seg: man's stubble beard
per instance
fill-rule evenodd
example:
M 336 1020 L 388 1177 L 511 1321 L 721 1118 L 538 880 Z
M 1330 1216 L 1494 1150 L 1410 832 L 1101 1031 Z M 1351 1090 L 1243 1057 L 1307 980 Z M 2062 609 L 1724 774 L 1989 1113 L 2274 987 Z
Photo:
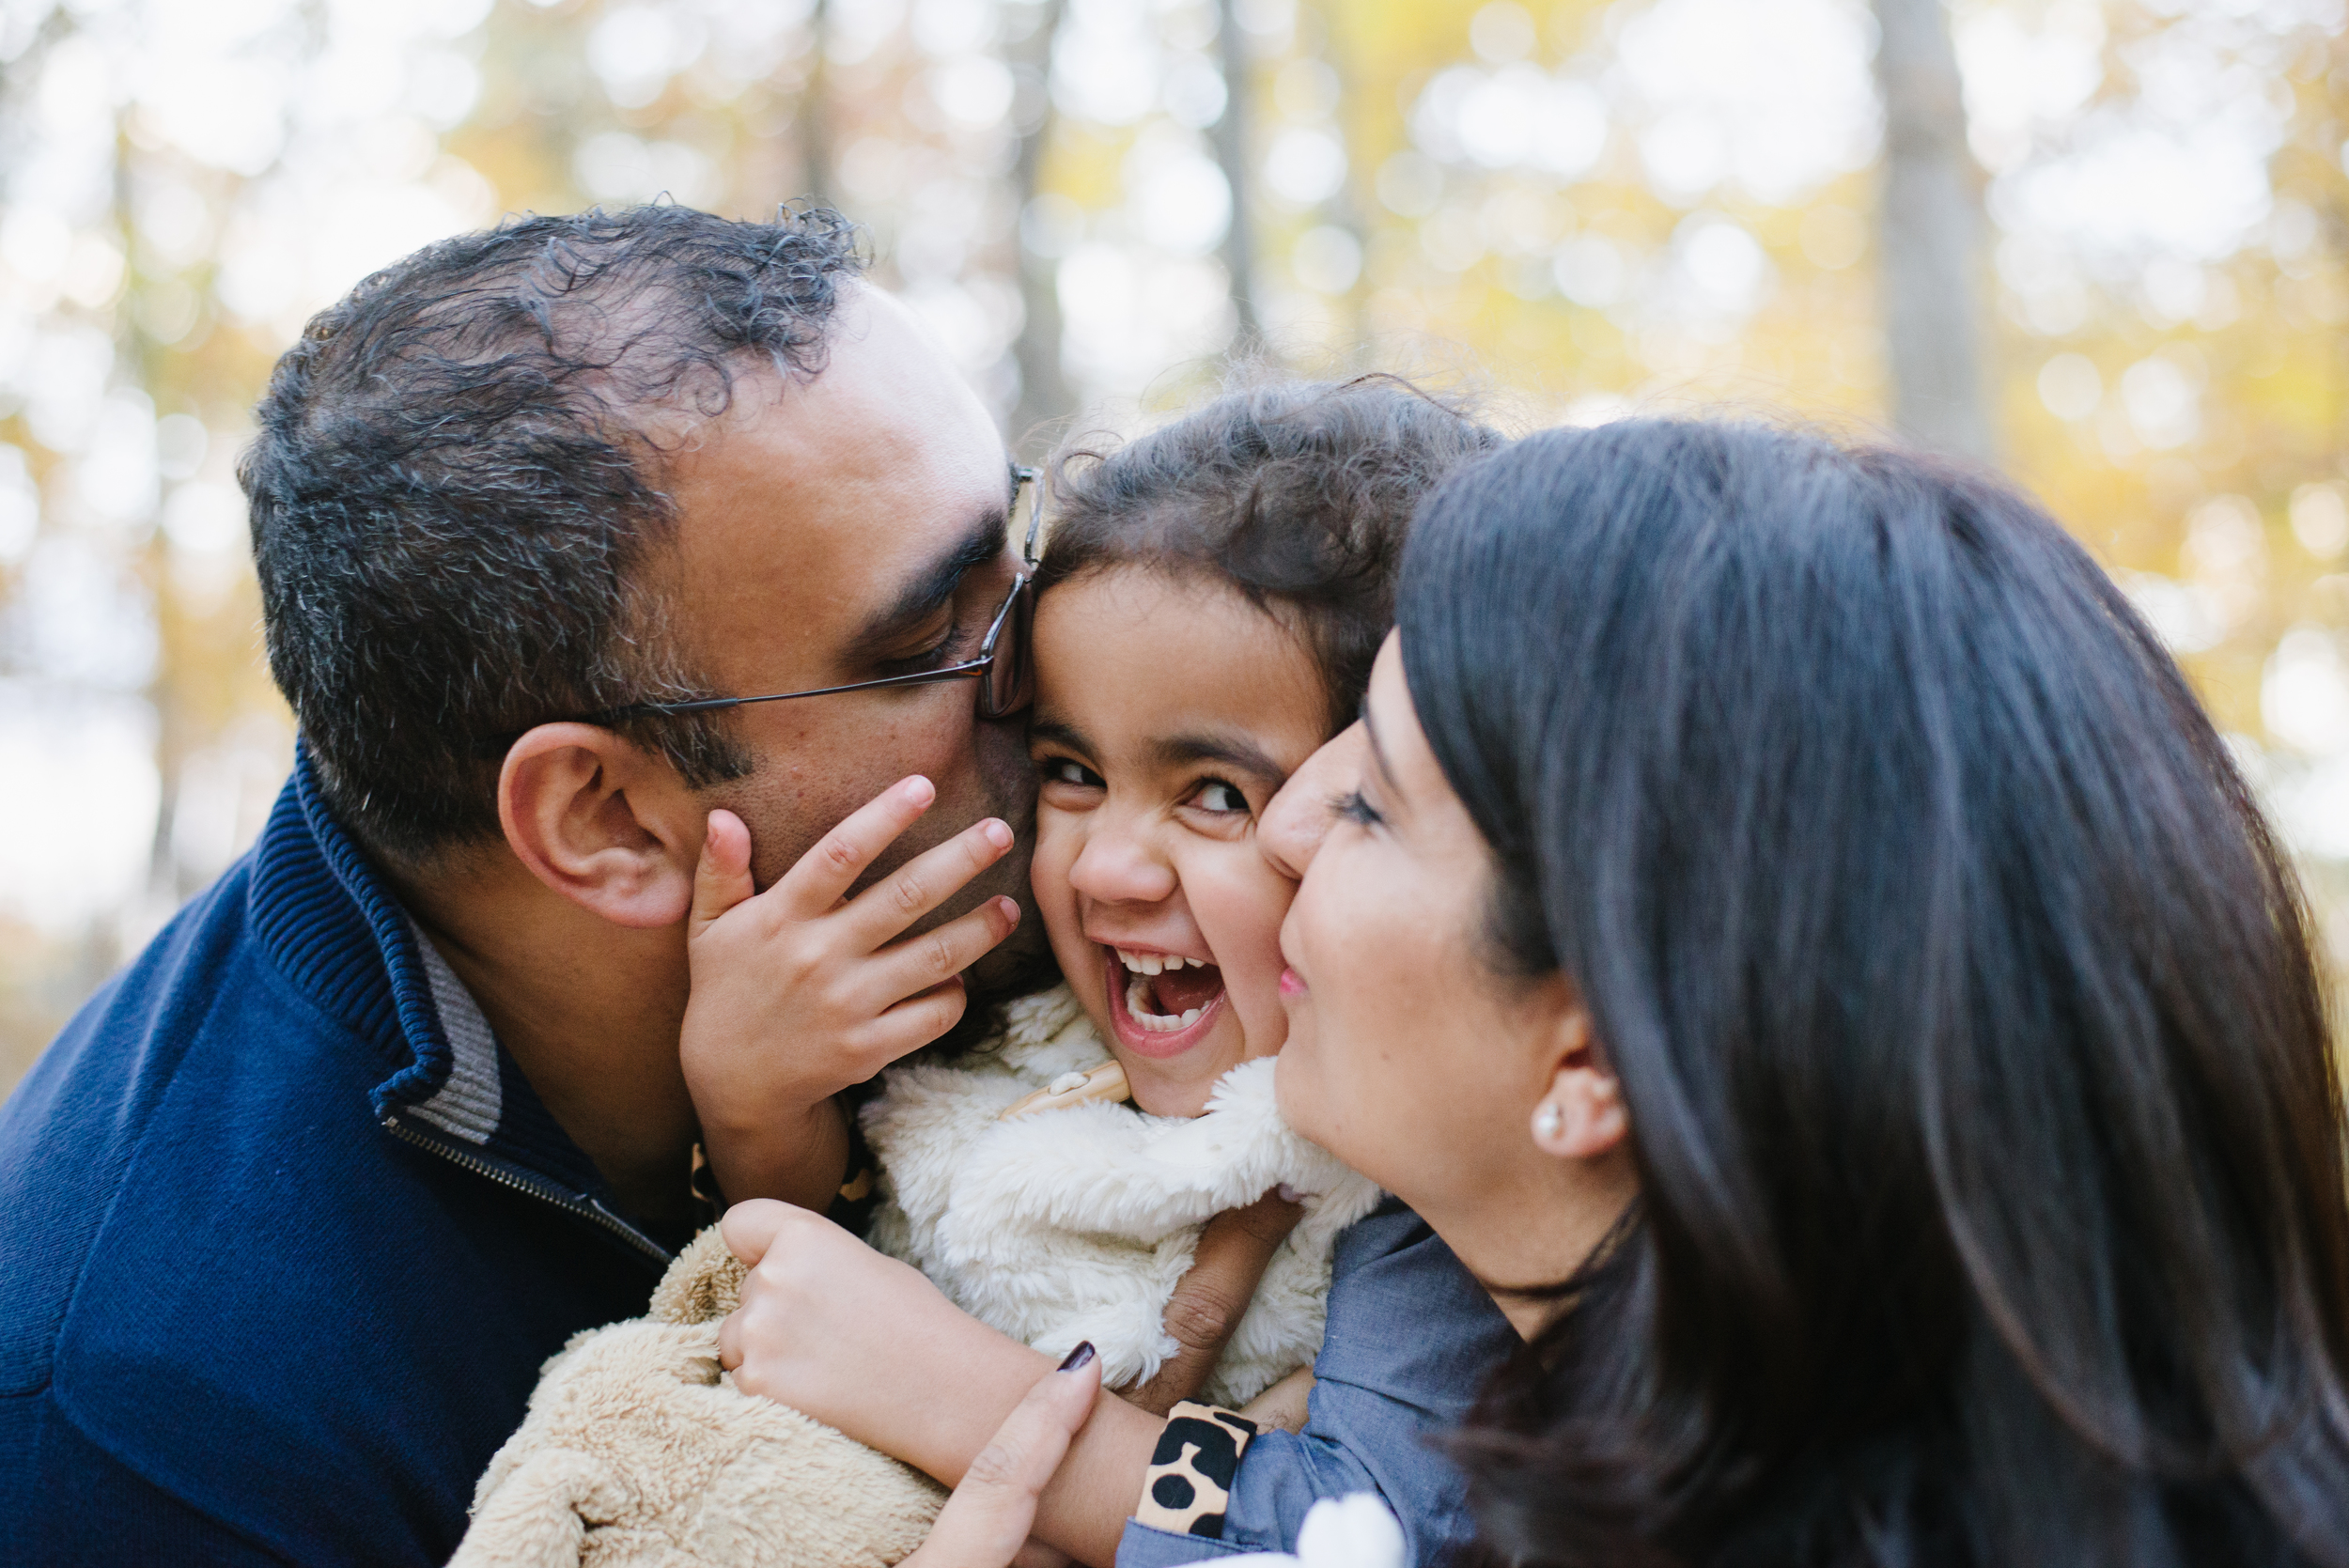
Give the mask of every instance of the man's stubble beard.
M 965 972 L 973 1016 L 1004 1001 L 1045 988 L 1060 978 L 1032 888 L 1031 862 L 1034 846 L 1038 780 L 1027 750 L 1025 715 L 1010 722 L 979 722 L 979 770 L 994 814 L 1011 826 L 1015 840 L 1011 851 L 972 884 L 990 884 L 972 896 L 964 908 L 975 907 L 980 898 L 1001 894 L 1012 897 L 1020 908 L 1019 924 L 1011 934 Z
M 1046 987 L 1060 979 L 1031 887 L 1037 781 L 1027 753 L 1025 715 L 1009 722 L 977 722 L 973 740 L 975 790 L 942 799 L 886 849 L 851 887 L 852 898 L 924 852 L 989 815 L 1002 818 L 1014 833 L 1013 849 L 902 934 L 910 937 L 936 927 L 998 895 L 1012 897 L 1020 909 L 1020 922 L 1010 935 L 964 972 L 972 996 L 971 1015 Z M 851 798 L 795 809 L 792 767 L 779 758 L 759 756 L 750 773 L 703 792 L 704 806 L 735 812 L 751 832 L 753 884 L 762 893 L 864 800 Z

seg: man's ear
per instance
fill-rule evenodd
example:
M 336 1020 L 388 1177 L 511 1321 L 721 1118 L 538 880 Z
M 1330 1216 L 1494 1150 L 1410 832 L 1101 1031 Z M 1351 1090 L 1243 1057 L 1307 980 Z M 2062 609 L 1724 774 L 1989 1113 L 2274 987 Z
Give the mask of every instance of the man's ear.
M 1533 1141 L 1543 1153 L 1561 1159 L 1589 1160 L 1620 1147 L 1628 1132 L 1628 1112 L 1622 1096 L 1620 1081 L 1606 1063 L 1595 1039 L 1593 1021 L 1587 1006 L 1569 986 L 1550 1026 L 1549 1054 L 1553 1063 L 1547 1090 L 1532 1117 Z
M 691 907 L 693 871 L 707 814 L 667 762 L 608 729 L 574 722 L 541 724 L 523 735 L 507 752 L 498 784 L 498 808 L 505 838 L 512 852 L 539 880 L 563 897 L 614 924 L 650 929 L 682 922 Z

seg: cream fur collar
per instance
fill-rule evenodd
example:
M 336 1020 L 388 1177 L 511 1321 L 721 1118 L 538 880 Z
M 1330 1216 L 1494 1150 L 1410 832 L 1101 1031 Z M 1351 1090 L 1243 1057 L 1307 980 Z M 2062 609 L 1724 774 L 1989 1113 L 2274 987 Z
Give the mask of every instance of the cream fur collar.
M 1314 1357 L 1319 1346 L 1335 1235 L 1377 1204 L 1377 1188 L 1286 1127 L 1274 1103 L 1274 1058 L 1237 1065 L 1216 1084 L 1206 1114 L 1193 1119 L 1154 1117 L 1128 1106 L 1092 1103 L 1001 1121 L 1003 1109 L 1063 1074 L 1098 1066 L 1111 1056 L 1065 986 L 1010 1005 L 1001 1032 L 954 1065 L 893 1068 L 862 1120 L 883 1170 L 883 1205 L 870 1233 L 874 1245 L 920 1267 L 963 1310 L 1046 1353 L 1060 1354 L 1089 1338 L 1100 1352 L 1110 1386 L 1148 1378 L 1174 1346 L 1162 1328 L 1163 1311 L 1206 1219 L 1282 1186 L 1305 1198 L 1308 1213 L 1276 1256 L 1202 1397 L 1237 1405 Z

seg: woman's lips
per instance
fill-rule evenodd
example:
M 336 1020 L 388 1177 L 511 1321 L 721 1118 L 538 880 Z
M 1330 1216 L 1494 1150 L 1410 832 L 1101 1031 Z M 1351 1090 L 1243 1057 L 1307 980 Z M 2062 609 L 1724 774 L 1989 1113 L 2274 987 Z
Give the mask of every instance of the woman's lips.
M 1299 997 L 1307 994 L 1309 988 L 1293 968 L 1283 967 L 1279 981 L 1279 991 L 1283 998 Z
M 1201 1007 L 1196 1020 L 1174 1031 L 1146 1030 L 1134 1017 L 1128 1001 L 1129 987 L 1136 977 L 1128 971 L 1114 948 L 1102 949 L 1111 1019 L 1120 1046 L 1151 1060 L 1178 1056 L 1202 1041 L 1218 1021 L 1228 993 L 1221 989 Z

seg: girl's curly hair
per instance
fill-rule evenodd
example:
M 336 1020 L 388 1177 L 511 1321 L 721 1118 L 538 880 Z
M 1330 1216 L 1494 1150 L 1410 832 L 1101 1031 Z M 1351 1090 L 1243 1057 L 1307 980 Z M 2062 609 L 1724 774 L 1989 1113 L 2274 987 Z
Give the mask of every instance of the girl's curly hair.
M 1038 576 L 1039 589 L 1108 566 L 1136 564 L 1223 579 L 1297 630 L 1324 677 L 1333 733 L 1355 718 L 1377 649 L 1392 622 L 1396 576 L 1411 518 L 1421 499 L 1455 466 L 1502 445 L 1501 433 L 1478 420 L 1465 402 L 1439 396 L 1396 375 L 1370 374 L 1341 382 L 1280 380 L 1221 395 L 1173 422 L 1121 446 L 1066 449 L 1050 463 L 1055 518 Z

